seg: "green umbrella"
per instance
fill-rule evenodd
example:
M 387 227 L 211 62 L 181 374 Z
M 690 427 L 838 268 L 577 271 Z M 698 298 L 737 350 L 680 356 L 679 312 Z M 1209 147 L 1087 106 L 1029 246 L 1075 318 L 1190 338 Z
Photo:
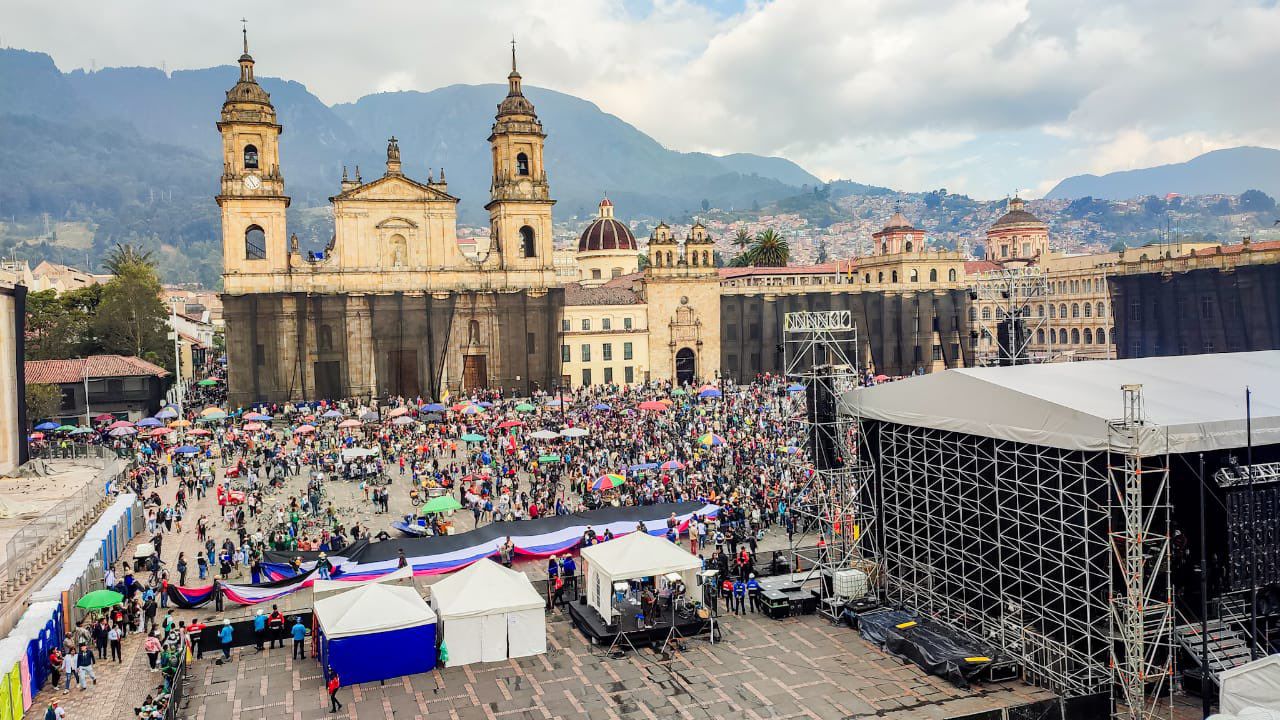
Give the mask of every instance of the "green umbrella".
M 121 593 L 105 589 L 93 591 L 85 595 L 76 603 L 76 607 L 87 610 L 99 610 L 111 607 L 121 603 L 124 599 Z
M 461 509 L 461 504 L 453 497 L 449 495 L 444 495 L 433 499 L 424 504 L 419 510 L 419 514 L 423 515 L 441 513 Z
M 538 462 L 542 464 L 547 464 L 558 463 L 562 461 L 559 455 L 551 454 L 546 455 L 538 456 Z
M 197 385 L 206 387 L 215 386 L 217 385 L 217 381 L 213 379 L 203 379 L 198 382 Z
M 536 407 L 534 405 L 527 403 L 521 403 L 516 405 L 515 409 L 520 412 L 531 412 L 536 410 Z
M 673 396 L 683 396 L 687 394 L 686 391 L 680 388 L 675 388 L 670 394 Z
M 76 430 L 76 426 L 67 425 L 63 425 L 56 428 L 56 431 L 61 432 L 70 432 Z
M 482 435 L 474 433 L 469 433 L 462 435 L 460 439 L 465 442 L 474 443 L 483 442 L 486 438 Z

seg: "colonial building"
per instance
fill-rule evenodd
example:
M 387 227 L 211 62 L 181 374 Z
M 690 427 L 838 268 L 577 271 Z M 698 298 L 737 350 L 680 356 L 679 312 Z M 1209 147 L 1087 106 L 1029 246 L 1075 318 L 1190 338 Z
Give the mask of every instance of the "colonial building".
M 331 199 L 336 233 L 324 251 L 303 256 L 286 226 L 287 197 L 280 148 L 282 128 L 268 94 L 256 81 L 246 39 L 238 82 L 228 91 L 217 126 L 223 138 L 224 170 L 217 202 L 221 208 L 224 264 L 223 294 L 231 405 L 255 401 L 378 395 L 439 396 L 445 388 L 500 387 L 523 391 L 560 382 L 558 339 L 564 293 L 556 277 L 552 244 L 552 199 L 542 153 L 546 134 L 531 102 L 524 96 L 513 52 L 508 94 L 500 103 L 488 139 L 492 152 L 489 243 L 469 258 L 457 244 L 456 197 L 449 194 L 444 170 L 422 182 L 407 175 L 397 139 L 389 139 L 383 176 L 368 181 L 345 174 Z
M 1241 244 L 1190 249 L 1184 256 L 1142 248 L 1122 253 L 1109 279 L 1115 307 L 1116 347 L 1122 358 L 1280 349 L 1280 242 L 1253 243 L 1248 237 Z

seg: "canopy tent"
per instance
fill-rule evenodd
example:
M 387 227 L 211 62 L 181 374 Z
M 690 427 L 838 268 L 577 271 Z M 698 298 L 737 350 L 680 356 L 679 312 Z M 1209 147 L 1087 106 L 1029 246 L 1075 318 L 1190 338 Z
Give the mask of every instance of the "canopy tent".
M 414 588 L 372 583 L 322 598 L 314 603 L 314 614 L 317 625 L 321 666 L 336 672 L 343 686 L 426 672 L 435 666 L 435 614 Z
M 1108 422 L 1123 417 L 1122 385 L 1141 384 L 1147 428 L 1140 436 L 1139 451 L 1144 457 L 1244 447 L 1246 443 L 1245 386 L 1253 388 L 1252 428 L 1254 445 L 1274 444 L 1280 441 L 1280 351 L 1250 352 L 997 367 L 955 369 L 848 392 L 841 400 L 841 412 L 870 419 L 1073 450 L 1102 451 L 1109 447 Z
M 639 532 L 633 532 L 615 540 L 583 548 L 580 554 L 586 565 L 586 581 L 587 603 L 607 621 L 611 620 L 614 583 L 639 578 L 679 573 L 687 589 L 695 587 L 695 573 L 702 568 L 699 558 L 666 539 Z
M 1222 672 L 1219 676 L 1220 694 L 1219 701 L 1221 712 L 1226 713 L 1240 714 L 1248 708 L 1259 708 L 1276 711 L 1280 711 L 1280 654 L 1273 654 Z
M 447 666 L 451 667 L 478 662 L 489 662 L 546 653 L 546 634 L 544 601 L 525 574 L 504 567 L 491 560 L 483 559 L 431 586 L 431 602 L 439 618 L 439 629 L 448 648 Z
M 331 580 L 318 579 L 313 581 L 312 585 L 313 601 L 317 601 L 324 597 L 343 591 L 352 590 L 367 584 L 379 583 L 412 587 L 413 583 L 413 571 L 406 566 L 390 573 L 367 580 Z

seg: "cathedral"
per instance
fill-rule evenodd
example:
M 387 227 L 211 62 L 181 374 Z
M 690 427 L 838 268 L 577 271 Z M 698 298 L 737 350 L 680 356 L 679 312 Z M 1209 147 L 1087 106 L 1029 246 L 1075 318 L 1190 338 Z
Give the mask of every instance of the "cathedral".
M 560 381 L 558 338 L 565 294 L 555 275 L 552 241 L 552 201 L 543 160 L 544 132 L 532 103 L 524 96 L 513 50 L 508 94 L 499 104 L 488 140 L 492 153 L 492 186 L 488 204 L 491 233 L 488 253 L 471 258 L 460 252 L 456 235 L 456 197 L 449 194 L 444 172 L 423 182 L 405 175 L 396 138 L 389 139 L 384 174 L 368 182 L 344 176 L 333 197 L 334 235 L 325 251 L 304 256 L 285 225 L 289 203 L 280 156 L 281 127 L 268 93 L 257 83 L 246 38 L 238 82 L 227 92 L 217 127 L 223 139 L 224 167 L 217 201 L 222 213 L 223 291 L 230 403 L 392 395 L 439 397 L 446 388 L 550 388 Z

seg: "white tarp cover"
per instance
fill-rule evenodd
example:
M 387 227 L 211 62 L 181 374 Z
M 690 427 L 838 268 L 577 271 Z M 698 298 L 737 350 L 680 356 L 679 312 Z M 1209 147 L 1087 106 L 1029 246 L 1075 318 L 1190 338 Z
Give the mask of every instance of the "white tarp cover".
M 668 540 L 638 532 L 632 532 L 626 536 L 581 549 L 581 556 L 586 564 L 586 583 L 587 602 L 606 620 L 610 620 L 613 583 L 644 577 L 657 576 L 675 572 L 683 575 L 686 588 L 694 588 L 693 574 L 702 567 L 700 559 Z
M 1246 708 L 1258 708 L 1280 712 L 1280 654 L 1273 654 L 1222 672 L 1219 677 L 1220 689 L 1220 709 L 1222 713 L 1241 714 Z
M 435 613 L 413 588 L 382 584 L 366 584 L 350 590 L 323 598 L 314 603 L 314 613 L 326 636 L 331 639 L 351 636 L 385 632 L 436 623 Z
M 384 575 L 375 578 L 364 580 L 332 580 L 317 579 L 312 582 L 313 601 L 333 593 L 345 591 L 371 584 L 386 584 L 411 586 L 414 576 L 411 568 L 406 566 Z
M 955 369 L 851 391 L 842 398 L 840 411 L 878 420 L 1074 450 L 1098 451 L 1108 449 L 1108 421 L 1124 417 L 1122 384 L 1142 384 L 1145 418 L 1151 428 L 1142 434 L 1139 450 L 1145 456 L 1245 447 L 1245 387 L 1252 388 L 1253 443 L 1257 445 L 1280 443 L 1280 351 L 1249 352 L 980 368 Z
M 522 657 L 546 652 L 545 602 L 525 574 L 507 568 L 489 559 L 483 559 L 431 585 L 431 602 L 439 618 L 439 632 L 449 650 L 447 666 L 451 667 L 478 662 L 492 662 L 514 657 Z

